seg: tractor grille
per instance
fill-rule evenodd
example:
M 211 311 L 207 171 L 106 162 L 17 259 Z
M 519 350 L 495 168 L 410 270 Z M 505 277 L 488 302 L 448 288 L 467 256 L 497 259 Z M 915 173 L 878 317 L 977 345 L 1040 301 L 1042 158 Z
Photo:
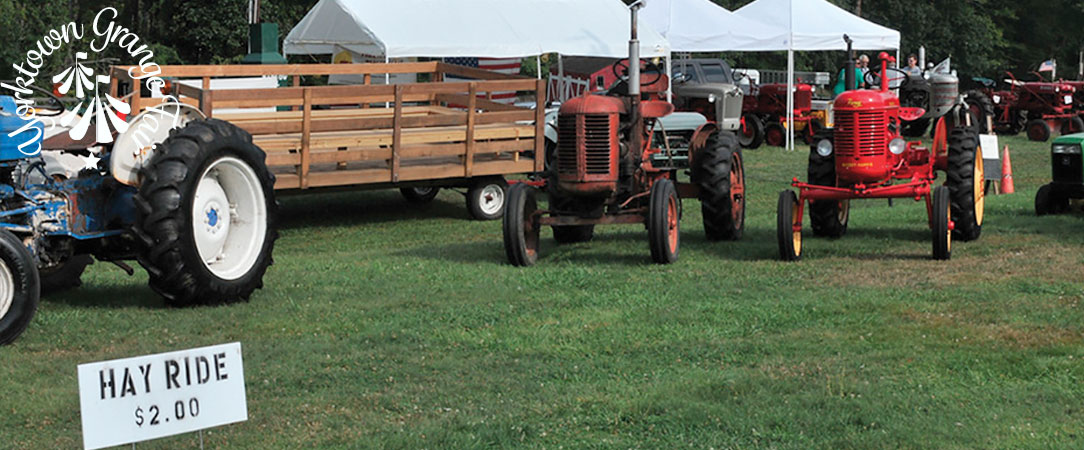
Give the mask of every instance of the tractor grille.
M 610 173 L 610 144 L 610 115 L 585 115 L 584 120 L 584 134 L 586 173 L 604 175 Z
M 1053 180 L 1057 182 L 1077 184 L 1084 183 L 1084 167 L 1082 167 L 1082 156 L 1078 154 L 1053 154 Z
M 608 175 L 611 171 L 611 117 L 607 115 L 563 115 L 558 118 L 558 152 L 557 165 L 558 173 L 573 175 L 577 174 L 578 155 L 577 148 L 577 117 L 583 117 L 583 128 L 582 132 L 584 149 L 584 173 L 588 175 Z
M 835 113 L 835 124 L 834 143 L 837 154 L 844 157 L 876 156 L 887 150 L 887 111 L 883 110 L 865 111 L 837 111 Z

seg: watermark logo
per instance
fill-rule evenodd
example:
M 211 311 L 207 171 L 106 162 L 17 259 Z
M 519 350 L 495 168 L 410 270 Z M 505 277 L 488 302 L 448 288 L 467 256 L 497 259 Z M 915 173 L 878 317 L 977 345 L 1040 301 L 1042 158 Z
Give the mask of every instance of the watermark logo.
M 107 7 L 96 13 L 89 35 L 83 24 L 72 22 L 48 31 L 25 56 L 25 60 L 13 64 L 17 77 L 12 84 L 0 83 L 0 88 L 12 91 L 16 105 L 15 115 L 24 120 L 26 124 L 6 135 L 13 139 L 24 139 L 18 148 L 23 155 L 34 156 L 41 152 L 41 134 L 61 128 L 73 141 L 82 141 L 94 125 L 94 142 L 113 143 L 113 132 L 124 133 L 130 127 L 124 119 L 133 112 L 131 106 L 108 93 L 111 78 L 105 74 L 99 74 L 85 64 L 91 54 L 100 54 L 112 47 L 119 48 L 138 63 L 127 72 L 136 83 L 133 89 L 140 89 L 142 84 L 153 91 L 160 91 L 167 83 L 160 77 L 161 67 L 153 61 L 154 53 L 134 32 L 115 23 L 118 13 L 115 8 Z M 32 88 L 42 75 L 41 70 L 45 63 L 45 58 L 66 47 L 77 49 L 74 63 L 50 78 L 60 94 L 73 97 L 79 102 L 77 106 L 60 114 L 57 118 L 39 115 Z M 167 95 L 163 100 L 164 104 L 179 102 L 175 97 Z M 84 48 L 84 40 L 87 36 L 89 41 Z M 153 109 L 160 111 L 163 104 Z

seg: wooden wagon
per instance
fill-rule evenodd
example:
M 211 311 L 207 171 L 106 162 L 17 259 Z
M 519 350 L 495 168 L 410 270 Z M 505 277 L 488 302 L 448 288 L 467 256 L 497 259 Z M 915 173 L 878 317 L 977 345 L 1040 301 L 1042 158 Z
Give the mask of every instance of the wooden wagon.
M 276 176 L 275 189 L 283 193 L 299 193 L 336 188 L 400 188 L 409 200 L 429 201 L 441 187 L 468 187 L 467 204 L 475 218 L 495 219 L 503 212 L 505 176 L 543 171 L 544 133 L 545 81 L 436 62 L 413 63 L 183 66 L 162 66 L 160 76 L 171 80 L 196 79 L 198 86 L 172 81 L 169 89 L 176 98 L 200 109 L 206 116 L 227 121 L 249 132 L 267 155 L 267 165 Z M 131 89 L 142 75 L 138 67 L 112 67 L 111 95 L 126 96 L 135 113 L 162 102 L 150 96 L 147 88 Z M 267 76 L 284 78 L 289 86 L 263 89 L 212 89 L 212 78 Z M 302 76 L 360 74 L 363 85 L 301 86 Z M 406 84 L 376 85 L 386 74 L 420 73 L 431 81 Z M 495 102 L 490 99 L 495 92 L 514 91 L 533 105 L 526 107 Z M 444 81 L 449 75 L 474 81 Z

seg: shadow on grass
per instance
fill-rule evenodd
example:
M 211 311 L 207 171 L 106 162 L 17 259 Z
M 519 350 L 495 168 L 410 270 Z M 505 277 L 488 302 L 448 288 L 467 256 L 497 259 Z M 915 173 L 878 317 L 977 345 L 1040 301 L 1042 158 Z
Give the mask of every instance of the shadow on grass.
M 145 285 L 134 286 L 130 285 L 120 286 L 96 286 L 85 284 L 80 287 L 57 292 L 42 296 L 42 301 L 52 303 L 61 304 L 78 307 L 101 307 L 118 309 L 131 308 L 153 308 L 157 309 L 166 308 L 164 300 Z

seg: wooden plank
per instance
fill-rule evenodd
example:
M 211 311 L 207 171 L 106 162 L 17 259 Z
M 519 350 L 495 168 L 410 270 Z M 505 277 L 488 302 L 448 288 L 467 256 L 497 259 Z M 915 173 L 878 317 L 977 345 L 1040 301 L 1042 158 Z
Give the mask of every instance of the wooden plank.
M 518 75 L 506 74 L 457 65 L 438 62 L 436 66 L 436 70 L 442 73 L 483 80 L 503 80 L 524 79 L 524 77 Z
M 465 141 L 466 149 L 464 169 L 464 177 L 471 177 L 473 168 L 474 148 L 474 138 L 475 120 L 477 96 L 476 93 L 477 83 L 470 82 L 468 94 L 469 99 L 467 107 L 467 120 Z
M 391 160 L 391 148 L 372 147 L 368 148 L 356 148 L 348 147 L 344 150 L 311 149 L 309 155 L 310 165 L 326 164 L 342 162 L 355 162 Z M 464 157 L 466 152 L 466 143 L 444 143 L 442 144 L 426 144 L 404 145 L 399 152 L 400 160 L 404 161 L 422 158 L 445 157 Z M 475 143 L 473 152 L 476 160 L 479 155 L 491 155 L 501 153 L 516 153 L 533 150 L 534 139 L 521 139 L 519 140 L 500 140 Z M 268 167 L 292 167 L 300 164 L 299 154 L 295 152 L 281 151 L 268 151 L 267 162 Z
M 142 97 L 141 88 L 140 84 L 138 80 L 133 80 L 132 85 L 132 97 L 129 103 L 134 106 L 133 111 L 133 115 L 138 115 L 138 113 L 142 111 L 141 107 L 142 101 L 141 103 Z
M 349 132 L 334 132 L 316 133 L 312 135 L 311 147 L 319 149 L 336 149 L 342 147 L 373 147 L 393 145 L 394 139 L 394 130 L 383 129 Z M 400 128 L 400 145 L 436 143 L 458 142 L 466 140 L 465 125 L 454 127 L 441 127 L 406 129 Z M 475 137 L 477 141 L 511 139 L 533 139 L 535 134 L 535 125 L 486 125 L 475 127 Z M 301 137 L 298 133 L 286 135 L 276 135 L 254 136 L 254 143 L 264 149 L 295 149 L 300 147 Z
M 175 91 L 177 95 L 189 97 L 195 99 L 200 99 L 202 96 L 204 91 L 199 88 L 178 82 L 173 85 Z
M 511 123 L 521 121 L 533 121 L 536 115 L 535 111 L 525 109 L 521 109 L 517 111 L 487 112 L 480 113 L 475 115 L 475 123 L 479 125 L 505 123 Z
M 306 189 L 310 186 L 308 177 L 310 168 L 311 134 L 312 91 L 306 87 L 303 93 L 303 110 L 302 129 L 300 177 L 300 189 Z
M 478 99 L 475 106 L 486 111 L 519 111 L 523 109 L 512 105 L 504 104 L 487 100 Z M 463 94 L 436 94 L 435 101 L 452 105 L 463 105 L 467 104 L 467 95 Z
M 515 174 L 532 173 L 535 162 L 529 158 L 525 158 L 518 161 L 504 160 L 477 162 L 475 169 L 475 176 L 500 175 Z
M 375 63 L 353 64 L 289 64 L 267 65 L 163 65 L 159 76 L 166 77 L 192 78 L 205 77 L 247 77 L 281 75 L 291 76 L 296 75 L 368 74 L 400 73 L 425 73 L 437 71 L 438 62 L 417 62 L 415 63 Z M 136 66 L 113 66 L 123 70 L 132 70 L 132 74 L 136 76 L 146 75 Z
M 534 172 L 541 172 L 545 169 L 544 165 L 545 161 L 545 103 L 547 86 L 545 80 L 537 80 L 536 95 L 535 118 L 535 161 Z
M 283 152 L 273 152 L 264 150 L 267 154 L 265 163 L 268 167 L 283 166 L 299 166 L 301 162 L 299 153 Z
M 345 162 L 371 161 L 378 160 L 389 160 L 391 157 L 391 148 L 362 148 L 358 149 L 352 148 L 347 148 L 346 150 L 324 151 L 316 152 L 312 153 L 311 160 L 313 164 L 323 164 Z
M 199 104 L 200 109 L 206 117 L 212 117 L 213 113 L 214 101 L 213 99 L 214 95 L 213 91 L 206 89 L 202 93 Z
M 402 145 L 402 122 L 403 85 L 395 85 L 395 100 L 393 123 L 392 155 L 391 182 L 399 182 L 400 157 L 399 153 Z

